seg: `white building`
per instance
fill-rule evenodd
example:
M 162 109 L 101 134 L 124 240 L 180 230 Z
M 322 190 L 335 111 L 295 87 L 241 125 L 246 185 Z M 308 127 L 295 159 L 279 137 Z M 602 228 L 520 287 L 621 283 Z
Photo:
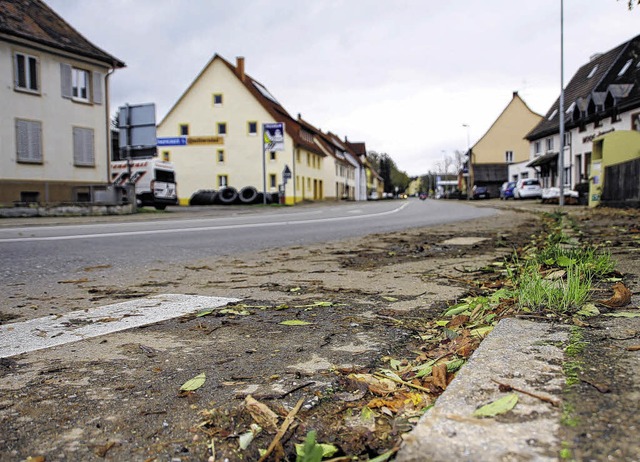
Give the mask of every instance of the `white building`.
M 124 67 L 124 63 L 91 43 L 39 0 L 0 0 L 0 99 L 2 105 L 0 116 L 0 203 L 9 204 L 17 202 L 52 202 L 90 200 L 89 187 L 93 185 L 106 185 L 109 181 L 110 140 L 108 95 L 109 76 L 115 69 Z

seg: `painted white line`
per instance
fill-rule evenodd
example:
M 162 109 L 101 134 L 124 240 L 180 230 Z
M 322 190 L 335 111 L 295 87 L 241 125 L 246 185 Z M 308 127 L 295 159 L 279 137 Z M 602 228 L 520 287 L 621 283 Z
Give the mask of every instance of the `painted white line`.
M 218 308 L 230 303 L 239 301 L 238 299 L 217 297 L 176 294 L 162 294 L 145 298 L 99 307 L 95 309 L 76 311 L 68 313 L 59 317 L 51 316 L 14 323 L 0 325 L 0 358 L 13 356 L 27 352 L 38 350 L 150 324 L 206 309 Z
M 257 228 L 300 225 L 331 222 L 378 217 L 396 213 L 402 210 L 410 204 L 405 203 L 399 207 L 388 211 L 369 214 L 304 220 L 294 221 L 285 221 L 269 223 L 254 223 L 205 227 L 165 229 L 155 229 L 140 231 L 130 231 L 63 236 L 35 237 L 13 238 L 6 238 L 0 239 L 0 243 L 17 242 L 52 241 L 116 237 L 142 235 L 146 236 L 154 234 L 173 234 L 178 233 L 182 234 L 186 233 L 208 231 L 236 229 Z

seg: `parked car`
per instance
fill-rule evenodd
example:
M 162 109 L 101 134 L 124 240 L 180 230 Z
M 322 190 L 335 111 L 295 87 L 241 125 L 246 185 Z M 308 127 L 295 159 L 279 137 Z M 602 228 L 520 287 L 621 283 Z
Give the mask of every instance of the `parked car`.
M 521 179 L 517 181 L 517 182 L 513 191 L 513 195 L 514 199 L 538 198 L 542 198 L 542 189 L 539 180 L 535 179 Z
M 477 186 L 477 185 L 472 188 L 472 197 L 474 200 L 481 199 L 488 199 L 490 198 L 490 194 L 488 188 L 484 186 Z
M 514 189 L 516 185 L 516 182 L 506 182 L 504 183 L 503 183 L 500 189 L 500 199 L 502 200 L 506 200 L 510 198 L 514 199 Z

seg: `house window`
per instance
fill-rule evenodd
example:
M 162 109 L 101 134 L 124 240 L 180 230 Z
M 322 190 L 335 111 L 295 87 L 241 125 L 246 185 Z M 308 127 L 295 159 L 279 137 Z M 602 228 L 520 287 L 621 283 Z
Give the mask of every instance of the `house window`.
M 217 162 L 220 163 L 224 163 L 225 159 L 225 153 L 223 149 L 218 149 L 217 152 Z
M 72 86 L 72 98 L 76 100 L 89 102 L 89 72 L 85 70 L 74 68 L 72 68 L 71 80 Z
M 269 159 L 272 161 L 275 161 L 276 159 L 276 151 L 270 151 L 270 152 L 269 156 L 270 155 Z
M 36 163 L 40 164 L 43 162 L 42 147 L 42 123 L 39 121 L 16 119 L 16 142 L 17 152 L 16 161 L 22 163 Z
M 591 70 L 587 77 L 587 79 L 588 79 L 592 78 L 595 74 L 598 68 L 598 67 L 597 63 Z
M 631 66 L 633 59 L 629 59 L 625 64 L 618 74 L 618 76 L 622 76 L 628 69 Z
M 548 152 L 553 150 L 554 146 L 554 142 L 553 138 L 547 138 L 546 141 L 546 151 Z
M 270 188 L 275 188 L 276 186 L 276 174 L 269 174 L 269 180 Z
M 179 127 L 179 131 L 181 136 L 188 136 L 189 134 L 189 125 L 187 124 L 180 124 Z
M 21 90 L 32 92 L 39 92 L 38 77 L 38 62 L 37 57 L 21 53 L 15 53 L 14 57 L 15 73 L 15 88 Z
M 213 105 L 218 107 L 223 105 L 223 95 L 221 94 L 213 94 L 212 98 L 213 100 Z
M 301 154 L 299 150 L 296 150 L 296 162 L 299 163 L 301 162 Z
M 534 149 L 535 155 L 539 155 L 541 150 L 541 142 L 539 141 L 535 141 L 534 145 Z
M 61 91 L 62 97 L 75 101 L 84 102 L 92 102 L 96 104 L 103 104 L 103 98 L 102 83 L 104 78 L 104 74 L 75 68 L 68 64 L 64 63 L 60 63 L 61 75 Z
M 222 136 L 227 134 L 227 127 L 226 123 L 222 122 L 221 122 L 217 124 L 217 131 L 218 135 Z
M 571 132 L 565 132 L 564 135 L 564 147 L 571 146 L 572 139 Z
M 169 162 L 170 160 L 170 151 L 163 151 L 162 154 L 163 161 Z
M 247 131 L 249 135 L 257 135 L 257 122 L 253 121 L 249 121 L 247 124 Z
M 94 130 L 89 128 L 73 127 L 73 147 L 74 165 L 82 167 L 91 167 L 95 166 L 94 134 Z
M 512 163 L 513 161 L 513 151 L 506 151 L 505 154 L 505 159 L 506 163 Z
M 228 175 L 218 175 L 217 179 L 218 187 L 224 187 L 228 186 Z

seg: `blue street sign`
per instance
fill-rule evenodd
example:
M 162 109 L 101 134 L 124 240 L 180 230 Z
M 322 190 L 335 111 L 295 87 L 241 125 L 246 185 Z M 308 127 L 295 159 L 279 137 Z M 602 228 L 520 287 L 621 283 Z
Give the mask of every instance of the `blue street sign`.
M 187 138 L 185 137 L 158 137 L 157 140 L 157 145 L 160 146 L 186 146 L 187 144 Z

